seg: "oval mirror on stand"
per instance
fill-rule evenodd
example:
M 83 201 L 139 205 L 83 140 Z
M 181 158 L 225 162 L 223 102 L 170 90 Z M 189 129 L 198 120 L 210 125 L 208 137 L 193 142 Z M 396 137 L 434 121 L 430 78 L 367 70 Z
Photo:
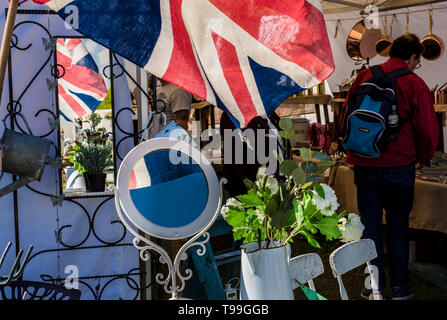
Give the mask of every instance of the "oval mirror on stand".
M 169 271 L 168 275 L 157 274 L 155 278 L 158 283 L 164 286 L 165 291 L 172 295 L 172 299 L 178 299 L 178 293 L 184 289 L 186 280 L 192 277 L 192 270 L 181 271 L 181 262 L 186 260 L 186 250 L 196 246 L 198 255 L 204 255 L 206 250 L 205 244 L 209 241 L 210 236 L 207 231 L 213 224 L 219 215 L 222 202 L 222 185 L 226 182 L 225 178 L 219 181 L 213 167 L 207 158 L 196 148 L 189 143 L 181 140 L 164 137 L 151 139 L 140 144 L 131 150 L 124 159 L 120 166 L 117 176 L 117 182 L 115 190 L 115 204 L 119 218 L 127 229 L 135 236 L 134 245 L 140 252 L 140 257 L 144 262 L 150 258 L 149 251 L 157 252 L 161 256 L 158 261 L 166 265 Z M 170 257 L 166 250 L 152 241 L 151 237 L 170 240 L 187 239 L 174 257 Z

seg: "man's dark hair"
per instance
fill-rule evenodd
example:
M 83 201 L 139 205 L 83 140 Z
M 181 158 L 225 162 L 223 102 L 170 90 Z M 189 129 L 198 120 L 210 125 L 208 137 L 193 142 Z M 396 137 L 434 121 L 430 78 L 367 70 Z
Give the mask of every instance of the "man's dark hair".
M 417 59 L 422 54 L 424 49 L 417 36 L 413 34 L 407 33 L 394 40 L 390 49 L 390 57 L 401 58 L 399 59 L 405 60 L 409 59 L 415 53 Z

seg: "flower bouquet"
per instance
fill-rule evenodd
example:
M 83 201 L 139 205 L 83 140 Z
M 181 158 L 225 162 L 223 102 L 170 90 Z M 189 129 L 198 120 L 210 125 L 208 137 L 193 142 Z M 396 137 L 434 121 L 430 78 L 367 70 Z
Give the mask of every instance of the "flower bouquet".
M 261 167 L 258 171 L 255 182 L 245 178 L 244 183 L 247 188 L 247 192 L 234 198 L 230 198 L 222 208 L 221 212 L 228 224 L 233 227 L 233 235 L 235 240 L 243 239 L 244 243 L 257 242 L 259 249 L 266 248 L 284 246 L 298 235 L 304 236 L 312 247 L 321 248 L 315 236 L 318 233 L 325 236 L 326 240 L 333 240 L 340 239 L 345 242 L 360 239 L 363 228 L 355 213 L 345 217 L 345 213 L 336 213 L 339 206 L 334 190 L 328 185 L 320 182 L 323 172 L 335 164 L 328 155 L 322 152 L 314 152 L 307 148 L 300 148 L 300 163 L 290 159 L 280 160 L 279 170 L 284 175 L 281 182 L 272 175 L 266 174 L 266 167 Z M 280 120 L 280 135 L 288 140 L 293 135 L 292 122 L 288 118 Z

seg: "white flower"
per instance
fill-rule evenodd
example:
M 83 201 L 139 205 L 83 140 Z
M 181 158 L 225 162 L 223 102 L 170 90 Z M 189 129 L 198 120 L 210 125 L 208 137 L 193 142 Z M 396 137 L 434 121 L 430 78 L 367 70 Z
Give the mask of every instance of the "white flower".
M 266 170 L 267 170 L 266 166 L 261 166 L 258 170 L 256 176 L 256 180 L 261 180 L 266 174 Z
M 226 206 L 242 207 L 241 206 L 241 202 L 234 198 L 228 198 L 226 202 Z
M 257 209 L 255 209 L 255 212 L 258 218 L 258 219 L 262 221 L 264 219 L 265 215 L 265 214 Z
M 242 206 L 241 202 L 234 198 L 228 198 L 225 205 L 221 207 L 220 213 L 225 217 L 226 217 L 226 213 L 230 210 L 229 209 L 230 206 L 242 208 Z
M 264 165 L 258 169 L 258 171 L 256 175 L 256 180 L 255 184 L 259 189 L 261 185 L 261 183 L 264 183 L 264 179 L 266 179 L 264 187 L 270 189 L 271 193 L 271 194 L 275 194 L 279 189 L 278 182 L 274 176 L 266 174 L 267 169 Z
M 271 194 L 275 194 L 279 189 L 278 182 L 274 177 L 269 175 L 267 178 L 265 187 L 270 189 L 271 193 Z
M 352 241 L 356 241 L 360 240 L 363 233 L 364 227 L 361 221 L 359 216 L 354 213 L 350 213 L 347 218 L 341 218 L 339 221 L 339 228 L 342 233 L 341 242 L 347 243 Z
M 315 205 L 320 210 L 322 214 L 326 216 L 330 216 L 338 209 L 339 205 L 337 201 L 337 198 L 334 191 L 329 185 L 325 184 L 321 184 L 322 187 L 324 191 L 324 198 L 321 198 L 316 191 L 313 191 L 314 194 L 312 200 Z
M 224 205 L 224 206 L 221 207 L 220 214 L 224 217 L 226 217 L 226 213 L 230 210 L 229 209 L 228 207 Z

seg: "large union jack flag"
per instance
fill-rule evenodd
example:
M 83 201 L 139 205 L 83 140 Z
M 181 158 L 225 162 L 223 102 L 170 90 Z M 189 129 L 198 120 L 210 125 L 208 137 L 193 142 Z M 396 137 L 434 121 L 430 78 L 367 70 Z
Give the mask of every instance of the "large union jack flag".
M 335 70 L 323 14 L 318 0 L 131 0 L 33 0 L 38 3 L 44 3 L 64 18 L 75 19 L 74 13 L 79 15 L 79 31 L 99 43 L 109 48 L 155 75 L 186 90 L 226 111 L 238 127 L 245 127 L 254 116 L 270 116 L 278 105 L 287 97 L 304 89 L 314 86 L 327 78 Z
M 105 82 L 97 65 L 92 56 L 84 45 L 81 39 L 58 39 L 56 48 L 57 56 L 57 63 L 63 67 L 62 76 L 58 81 L 59 108 L 61 113 L 67 120 L 72 121 L 77 118 L 81 118 L 94 112 L 106 97 L 108 92 Z

